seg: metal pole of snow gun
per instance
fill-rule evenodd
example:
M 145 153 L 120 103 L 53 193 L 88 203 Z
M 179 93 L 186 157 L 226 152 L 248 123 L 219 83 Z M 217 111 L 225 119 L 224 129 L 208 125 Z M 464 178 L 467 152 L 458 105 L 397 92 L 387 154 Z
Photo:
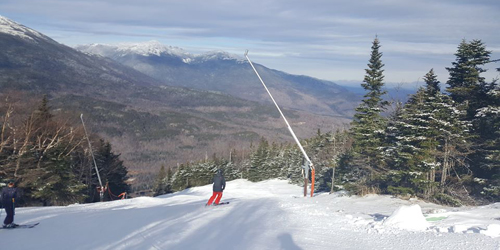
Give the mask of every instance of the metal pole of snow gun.
M 301 144 L 291 127 L 283 113 L 264 82 L 251 61 L 248 56 L 248 51 L 247 49 L 244 55 L 249 63 L 262 84 L 272 100 L 286 124 L 291 134 L 298 146 L 305 158 L 307 162 L 303 168 L 304 174 L 303 173 L 304 179 L 304 196 L 307 196 L 308 174 L 308 169 L 311 168 L 311 197 L 313 197 L 314 190 L 315 172 L 314 166 L 311 161 Z
M 90 140 L 88 136 L 88 135 L 83 118 L 83 114 L 80 115 L 82 116 L 80 116 L 84 130 L 88 143 L 91 154 L 95 168 L 100 186 L 99 189 L 100 199 L 101 203 L 103 201 L 104 193 L 104 187 L 103 187 L 99 172 L 96 162 L 94 154 L 92 148 Z

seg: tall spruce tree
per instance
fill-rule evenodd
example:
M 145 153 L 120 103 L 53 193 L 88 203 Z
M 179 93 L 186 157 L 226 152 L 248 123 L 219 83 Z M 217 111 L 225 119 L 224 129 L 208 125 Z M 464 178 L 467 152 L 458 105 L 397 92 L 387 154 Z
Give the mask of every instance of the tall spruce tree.
M 45 122 L 51 119 L 53 116 L 50 111 L 51 107 L 49 105 L 49 101 L 47 95 L 44 95 L 42 99 L 41 103 L 35 112 L 36 118 L 38 122 Z
M 248 180 L 253 181 L 260 181 L 266 179 L 265 173 L 269 168 L 269 161 L 268 161 L 270 154 L 270 149 L 268 141 L 263 137 L 262 137 L 259 143 L 257 150 L 252 154 L 251 159 L 251 164 L 248 170 Z
M 105 141 L 101 139 L 98 147 L 95 154 L 97 164 L 99 168 L 100 173 L 104 186 L 106 182 L 108 185 L 111 200 L 118 198 L 118 195 L 124 192 L 130 192 L 130 188 L 127 183 L 128 177 L 128 172 L 125 166 L 123 165 L 123 161 L 119 159 L 119 155 L 112 152 L 112 147 L 110 143 Z
M 498 182 L 498 174 L 500 167 L 500 163 L 497 158 L 498 154 L 498 149 L 497 142 L 500 138 L 498 131 L 497 119 L 498 115 L 494 110 L 500 103 L 497 93 L 499 87 L 495 79 L 488 83 L 481 74 L 486 72 L 485 64 L 491 62 L 490 57 L 491 52 L 487 50 L 485 45 L 479 40 L 474 40 L 470 42 L 463 40 L 458 47 L 456 55 L 456 61 L 452 63 L 452 67 L 447 69 L 450 73 L 447 90 L 451 93 L 451 96 L 456 102 L 463 103 L 462 109 L 466 110 L 466 115 L 463 119 L 468 122 L 472 123 L 470 131 L 472 136 L 473 148 L 473 153 L 468 156 L 471 171 L 480 179 L 487 180 L 480 182 L 488 185 L 489 181 Z M 479 194 L 491 193 L 480 190 Z
M 381 98 L 387 92 L 382 89 L 384 85 L 383 64 L 381 60 L 382 54 L 379 50 L 380 44 L 378 38 L 374 38 L 371 55 L 364 79 L 361 85 L 367 92 L 364 96 L 361 104 L 356 109 L 356 113 L 351 124 L 351 132 L 354 139 L 353 147 L 358 166 L 362 168 L 366 169 L 370 172 L 380 170 L 383 166 L 381 159 L 381 153 L 380 149 L 383 145 L 385 134 L 384 128 L 386 127 L 387 121 L 381 114 L 389 103 Z

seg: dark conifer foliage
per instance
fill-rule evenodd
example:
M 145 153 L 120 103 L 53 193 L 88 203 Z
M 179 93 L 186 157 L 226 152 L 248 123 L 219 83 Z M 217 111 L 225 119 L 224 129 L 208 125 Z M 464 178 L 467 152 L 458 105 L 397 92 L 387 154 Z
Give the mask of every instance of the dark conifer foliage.
M 467 110 L 467 119 L 471 120 L 475 115 L 478 109 L 485 106 L 490 101 L 488 93 L 491 90 L 495 88 L 495 84 L 489 83 L 486 80 L 481 74 L 487 71 L 484 67 L 486 63 L 490 62 L 490 57 L 491 51 L 486 50 L 485 46 L 481 40 L 474 40 L 470 42 L 463 40 L 458 47 L 456 54 L 456 61 L 452 63 L 452 67 L 446 68 L 449 72 L 450 76 L 447 82 L 449 86 L 447 90 L 454 101 L 458 103 L 464 103 L 464 109 Z
M 122 161 L 119 158 L 120 155 L 118 155 L 112 152 L 112 148 L 110 143 L 100 139 L 97 145 L 97 148 L 95 153 L 96 161 L 101 177 L 103 184 L 107 187 L 108 195 L 109 200 L 119 199 L 119 194 L 124 193 L 130 192 L 130 188 L 128 184 L 127 185 L 128 175 L 127 177 L 128 172 Z M 97 188 L 99 183 L 95 183 L 95 187 Z
M 492 52 L 487 50 L 481 40 L 473 40 L 469 42 L 463 40 L 458 47 L 456 55 L 456 61 L 452 63 L 452 67 L 446 69 L 450 72 L 447 89 L 450 93 L 450 95 L 457 103 L 461 103 L 460 108 L 466 111 L 466 115 L 462 119 L 472 124 L 470 128 L 471 141 L 473 145 L 473 152 L 468 157 L 471 170 L 477 178 L 472 181 L 473 185 L 480 193 L 490 194 L 498 198 L 500 195 L 499 176 L 500 169 L 498 140 L 500 140 L 500 128 L 498 124 L 499 117 L 498 108 L 500 104 L 500 99 L 498 94 L 499 88 L 497 80 L 488 81 L 481 74 L 487 71 L 486 64 L 491 62 L 490 56 Z
M 170 179 L 172 175 L 172 172 L 170 168 L 166 172 L 164 165 L 162 165 L 158 173 L 153 190 L 153 196 L 157 196 L 165 194 L 170 193 L 172 192 L 171 187 Z
M 383 69 L 384 65 L 381 60 L 382 54 L 380 51 L 380 43 L 377 37 L 374 39 L 372 47 L 371 55 L 362 86 L 366 91 L 364 98 L 358 108 L 356 108 L 356 113 L 351 124 L 351 133 L 354 139 L 353 149 L 354 157 L 351 165 L 362 170 L 360 174 L 369 181 L 374 178 L 377 172 L 384 171 L 384 163 L 381 157 L 380 149 L 383 145 L 385 136 L 385 128 L 387 124 L 387 119 L 381 115 L 389 103 L 383 99 L 383 95 L 387 92 L 383 91 L 384 81 Z

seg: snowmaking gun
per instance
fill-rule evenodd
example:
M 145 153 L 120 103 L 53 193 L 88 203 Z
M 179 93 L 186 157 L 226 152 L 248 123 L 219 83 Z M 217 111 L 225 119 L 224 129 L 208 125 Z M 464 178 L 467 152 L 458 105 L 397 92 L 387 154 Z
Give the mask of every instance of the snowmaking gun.
M 83 114 L 80 116 L 82 123 L 89 147 L 89 148 L 93 161 L 96 172 L 100 186 L 96 189 L 99 191 L 100 199 L 100 201 L 103 202 L 104 198 L 104 193 L 106 190 L 106 188 L 102 183 L 97 165 L 94 154 L 92 148 L 90 140 L 88 136 L 88 135 L 83 118 Z
M 307 192 L 309 168 L 311 171 L 311 190 L 310 194 L 312 198 L 313 197 L 315 181 L 315 171 L 314 166 L 311 161 L 291 127 L 283 113 L 267 87 L 248 56 L 248 51 L 247 49 L 244 55 L 249 63 L 262 84 L 273 102 L 278 110 L 281 116 L 285 122 L 292 136 L 297 144 L 303 155 L 306 161 L 302 168 L 302 174 L 304 178 L 304 197 L 307 197 Z

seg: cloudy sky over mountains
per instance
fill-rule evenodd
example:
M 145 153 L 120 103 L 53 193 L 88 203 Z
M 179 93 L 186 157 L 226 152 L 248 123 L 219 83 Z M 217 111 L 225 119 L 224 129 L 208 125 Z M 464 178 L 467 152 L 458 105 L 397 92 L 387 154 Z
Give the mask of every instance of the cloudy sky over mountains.
M 450 67 L 458 44 L 463 40 L 481 39 L 492 52 L 492 59 L 500 59 L 500 17 L 500 1 L 496 0 L 344 0 L 251 0 L 211 0 L 150 0 L 146 1 L 126 0 L 73 0 L 2 0 L 0 4 L 0 14 L 17 22 L 39 31 L 66 45 L 97 43 L 135 42 L 157 40 L 165 44 L 180 47 L 192 53 L 202 53 L 214 50 L 222 50 L 242 56 L 246 49 L 250 50 L 249 56 L 255 62 L 293 74 L 303 74 L 327 80 L 362 80 L 369 57 L 371 44 L 375 36 L 379 37 L 384 55 L 386 81 L 408 83 L 421 81 L 423 75 L 434 68 L 440 80 L 446 82 L 448 75 L 444 67 Z M 490 79 L 499 76 L 494 67 L 500 67 L 500 63 L 491 63 L 486 77 Z

